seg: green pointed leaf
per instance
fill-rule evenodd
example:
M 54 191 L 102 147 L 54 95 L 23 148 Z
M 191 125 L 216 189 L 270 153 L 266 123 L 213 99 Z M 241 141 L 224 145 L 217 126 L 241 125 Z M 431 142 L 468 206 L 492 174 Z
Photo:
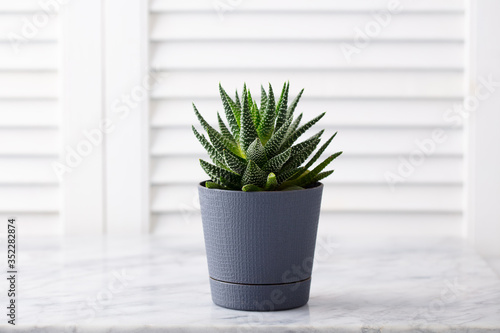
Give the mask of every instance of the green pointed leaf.
M 263 117 L 260 122 L 258 132 L 264 144 L 268 141 L 273 133 L 274 129 L 275 115 L 275 103 L 273 90 L 271 85 L 269 83 L 269 95 L 267 98 Z M 261 103 L 261 108 L 263 107 Z
M 257 129 L 259 125 L 260 121 L 260 115 L 257 103 L 253 100 L 250 90 L 247 90 L 248 105 L 250 106 L 251 116 L 252 114 L 252 119 L 254 123 L 254 128 Z
M 195 128 L 196 127 L 192 126 L 192 129 L 196 137 L 200 143 L 207 152 L 211 160 L 215 163 L 223 163 L 224 161 L 223 156 L 220 155 L 217 151 L 208 141 L 205 137 L 205 136 L 200 134 Z
M 287 113 L 287 118 L 293 117 L 294 111 L 297 106 L 300 99 L 303 93 L 304 89 L 302 89 L 299 93 L 294 99 L 288 108 Z
M 279 103 L 277 107 L 278 112 L 277 114 L 277 118 L 275 127 L 280 128 L 286 121 L 287 120 L 288 100 L 289 84 L 285 83 L 282 91 Z
M 214 182 L 220 185 L 226 186 L 232 188 L 239 188 L 241 183 L 241 176 L 240 176 L 229 171 L 219 167 L 211 164 L 201 159 L 200 160 L 200 164 L 204 170 L 211 179 Z
M 273 172 L 278 172 L 286 162 L 287 162 L 291 155 L 291 148 L 288 149 L 282 153 L 275 156 L 266 163 L 263 168 L 264 171 Z
M 300 166 L 311 154 L 316 148 L 320 141 L 320 137 L 323 132 L 324 131 L 320 131 L 320 132 L 316 134 L 308 139 L 292 147 L 291 157 L 290 158 L 283 167 L 283 170 L 287 170 L 294 169 Z
M 257 129 L 260 123 L 260 114 L 259 110 L 257 106 L 257 104 L 253 103 L 251 107 L 251 113 L 254 126 L 254 128 L 256 128 Z
M 253 98 L 252 98 L 250 90 L 247 89 L 246 91 L 249 104 L 250 105 L 254 104 L 253 103 Z M 246 88 L 246 84 L 245 87 L 243 88 Z
M 305 186 L 309 185 L 320 172 L 329 164 L 336 158 L 342 154 L 342 152 L 338 152 L 330 156 L 312 170 L 306 175 L 297 179 L 296 184 L 300 186 Z
M 225 164 L 229 167 L 229 169 L 236 173 L 240 175 L 243 175 L 247 165 L 246 160 L 234 154 L 227 150 L 223 150 L 223 155 Z
M 218 122 L 221 133 L 224 138 L 236 145 L 236 142 L 233 136 L 226 126 L 222 119 L 221 118 L 219 113 L 217 111 Z
M 213 128 L 206 131 L 210 140 L 214 147 L 219 153 L 221 155 L 223 155 L 223 150 L 227 149 L 228 150 L 239 156 L 241 153 L 240 149 L 233 143 L 230 141 L 224 138 L 220 133 L 216 131 Z
M 292 147 L 292 154 L 293 158 L 290 158 L 286 165 L 282 166 L 284 170 L 287 170 L 295 168 L 304 163 L 307 159 L 312 153 L 320 141 L 320 138 L 324 131 L 322 130 L 314 135 L 308 139 Z M 296 179 L 304 174 L 296 174 L 288 179 L 290 180 Z M 304 173 L 307 173 L 307 166 L 304 166 Z
M 261 84 L 261 97 L 260 110 L 264 112 L 266 107 L 267 107 L 267 94 L 265 90 Z
M 270 139 L 266 142 L 265 147 L 266 155 L 268 159 L 270 159 L 276 155 L 279 151 L 280 147 L 281 147 L 287 131 L 290 124 L 290 120 L 288 120 L 281 128 L 273 133 Z
M 253 160 L 257 165 L 262 166 L 267 162 L 266 152 L 264 147 L 260 141 L 261 140 L 257 137 L 251 144 L 247 150 L 247 159 L 249 160 Z
M 224 109 L 228 123 L 235 138 L 239 138 L 240 126 L 240 111 L 239 107 L 233 102 L 225 91 L 219 83 L 219 90 L 222 102 L 223 102 Z
M 291 183 L 292 183 L 292 182 L 289 181 L 292 181 L 304 176 L 310 172 L 310 171 L 304 168 L 302 172 L 298 173 L 296 173 L 286 181 Z M 294 183 L 295 183 L 294 181 L 293 184 Z
M 295 131 L 288 136 L 284 142 L 281 148 L 282 150 L 286 149 L 292 145 L 299 137 L 315 124 L 326 114 L 322 113 L 305 124 L 300 127 Z
M 294 133 L 300 123 L 301 120 L 303 116 L 302 112 L 291 124 L 289 127 L 285 136 L 286 138 L 290 137 L 291 134 Z M 290 117 L 289 119 L 291 119 Z
M 320 181 L 325 178 L 332 174 L 335 171 L 333 170 L 329 170 L 331 171 L 327 171 L 319 173 L 310 183 L 311 184 L 313 184 Z
M 257 164 L 251 160 L 249 160 L 248 163 L 247 167 L 243 175 L 242 179 L 242 183 L 243 185 L 252 184 L 261 187 L 265 185 L 267 179 L 267 175 L 265 172 L 261 170 Z
M 205 182 L 205 187 L 211 189 L 228 189 L 224 186 L 216 183 L 214 182 L 209 181 Z
M 235 92 L 235 104 L 240 107 L 240 111 L 241 109 L 241 104 L 237 90 Z
M 292 151 L 292 156 L 294 156 L 300 154 L 305 151 L 310 151 L 311 146 L 315 144 L 315 142 L 320 140 L 322 135 L 324 132 L 324 130 L 320 131 L 309 138 L 296 145 L 291 147 Z
M 275 114 L 275 108 L 276 108 L 274 92 L 270 83 L 269 82 L 268 95 L 268 100 L 267 107 L 269 111 L 273 111 L 269 113 Z
M 193 109 L 200 123 L 205 130 L 207 130 L 207 128 L 211 128 L 211 127 L 201 115 L 196 107 L 194 103 L 192 103 Z
M 282 168 L 282 170 L 287 170 L 294 169 L 300 166 L 310 155 L 313 152 L 320 141 L 320 139 L 316 139 L 312 141 L 311 141 L 309 145 L 305 146 L 302 150 L 294 154 L 292 148 L 292 155 L 291 157 L 285 164 Z
M 304 171 L 303 167 L 300 167 L 298 168 L 285 171 L 281 171 L 277 176 L 277 180 L 279 184 L 280 184 L 286 181 L 291 177 L 298 173 L 300 174 L 301 173 Z
M 247 92 L 246 83 L 244 83 L 242 92 L 241 101 L 241 110 L 243 110 L 245 100 L 247 100 L 248 103 L 248 97 Z M 241 124 L 240 125 L 241 127 Z
M 247 192 L 259 192 L 264 190 L 262 188 L 252 184 L 248 184 L 242 187 L 242 191 Z
M 251 143 L 258 137 L 252 118 L 250 107 L 248 100 L 248 98 L 243 98 L 243 106 L 241 116 L 241 124 L 240 141 L 240 145 L 242 149 L 246 152 Z
M 215 149 L 222 155 L 223 148 L 224 149 L 232 150 L 231 151 L 236 154 L 241 154 L 239 147 L 233 142 L 225 138 L 222 134 L 217 131 L 205 121 L 205 120 L 201 115 L 194 104 L 193 105 L 194 111 L 201 124 L 207 133 Z
M 284 95 L 287 88 L 287 83 L 286 81 L 283 85 L 279 100 L 275 107 L 275 112 L 277 117 L 281 106 Z
M 267 191 L 271 191 L 275 189 L 278 185 L 277 179 L 275 174 L 273 173 L 269 173 L 264 189 Z
M 305 169 L 309 169 L 309 167 L 313 165 L 316 161 L 323 153 L 336 135 L 337 133 L 337 132 L 335 133 L 319 148 L 317 152 L 311 159 L 304 167 Z

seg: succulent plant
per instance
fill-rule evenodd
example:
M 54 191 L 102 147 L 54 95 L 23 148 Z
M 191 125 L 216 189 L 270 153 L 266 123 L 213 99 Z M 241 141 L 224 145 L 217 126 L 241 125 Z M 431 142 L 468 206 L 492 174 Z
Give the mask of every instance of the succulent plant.
M 193 104 L 194 112 L 208 136 L 209 140 L 192 126 L 193 132 L 210 157 L 214 164 L 208 163 L 200 158 L 200 164 L 211 180 L 204 184 L 208 188 L 249 191 L 295 190 L 309 187 L 333 173 L 333 170 L 322 171 L 328 164 L 343 152 L 338 152 L 330 156 L 311 170 L 308 170 L 320 157 L 337 133 L 333 134 L 318 150 L 306 164 L 302 165 L 314 151 L 320 142 L 323 130 L 298 144 L 293 145 L 304 133 L 321 119 L 325 112 L 300 126 L 302 114 L 293 119 L 294 112 L 303 93 L 303 89 L 290 104 L 288 103 L 289 83 L 283 85 L 279 101 L 275 101 L 274 93 L 270 83 L 268 93 L 261 85 L 261 100 L 259 108 L 245 84 L 240 98 L 237 91 L 233 101 L 219 83 L 219 90 L 229 128 L 224 122 L 219 113 L 217 113 L 220 132 L 208 124 Z

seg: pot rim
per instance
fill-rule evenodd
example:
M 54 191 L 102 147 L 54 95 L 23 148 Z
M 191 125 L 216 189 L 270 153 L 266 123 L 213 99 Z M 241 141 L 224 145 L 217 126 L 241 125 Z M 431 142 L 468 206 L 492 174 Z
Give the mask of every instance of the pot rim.
M 263 191 L 247 192 L 239 190 L 233 190 L 213 189 L 209 189 L 204 186 L 205 182 L 210 181 L 212 180 L 206 180 L 204 181 L 203 181 L 198 184 L 198 188 L 205 189 L 203 190 L 217 191 L 227 193 L 244 193 L 250 195 L 274 195 L 292 193 L 297 191 L 301 192 L 305 192 L 322 189 L 324 186 L 324 184 L 320 182 L 317 182 L 315 186 L 303 189 L 303 190 L 280 191 Z

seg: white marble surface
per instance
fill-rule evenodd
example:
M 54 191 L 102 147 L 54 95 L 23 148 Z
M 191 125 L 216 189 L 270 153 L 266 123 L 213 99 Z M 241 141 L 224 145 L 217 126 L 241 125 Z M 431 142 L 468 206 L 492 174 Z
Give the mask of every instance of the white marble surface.
M 431 332 L 435 331 L 460 332 L 500 332 L 500 279 L 485 262 L 458 239 L 399 240 L 389 239 L 383 241 L 341 240 L 326 236 L 319 237 L 310 301 L 307 306 L 295 310 L 267 313 L 244 312 L 220 308 L 212 304 L 210 297 L 206 263 L 202 241 L 196 237 L 148 237 L 137 239 L 22 239 L 20 264 L 18 322 L 15 329 L 6 324 L 5 314 L 0 325 L 0 332 L 263 332 Z M 2 283 L 1 302 L 5 302 L 6 283 Z

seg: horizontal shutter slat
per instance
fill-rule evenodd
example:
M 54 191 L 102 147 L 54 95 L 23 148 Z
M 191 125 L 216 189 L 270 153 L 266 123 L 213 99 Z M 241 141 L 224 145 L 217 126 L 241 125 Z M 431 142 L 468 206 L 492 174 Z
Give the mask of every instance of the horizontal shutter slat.
M 10 43 L 0 43 L 0 70 L 6 70 L 10 71 L 17 70 L 33 70 L 37 71 L 44 70 L 57 70 L 59 54 L 58 53 L 58 47 L 57 43 L 29 43 L 21 46 L 19 52 L 15 52 Z
M 272 0 L 274 1 L 258 0 L 251 1 L 231 2 L 221 2 L 228 5 L 225 7 L 229 16 L 234 11 L 310 11 L 314 10 L 323 11 L 360 11 L 365 12 L 385 9 L 389 3 L 385 0 L 362 0 L 340 1 L 324 0 L 306 1 Z M 409 0 L 400 0 L 401 8 L 402 12 L 430 11 L 434 12 L 438 11 L 445 12 L 460 12 L 464 10 L 464 5 L 462 1 L 450 0 L 421 0 L 417 1 Z M 152 12 L 171 11 L 203 11 L 214 12 L 217 8 L 217 2 L 211 2 L 203 0 L 180 1 L 174 0 L 151 0 L 150 7 Z M 236 5 L 230 6 L 234 3 Z
M 52 163 L 56 161 L 56 158 L 38 157 L 0 157 L 0 185 L 24 184 L 28 185 L 45 184 L 57 185 L 58 181 L 55 173 L 52 168 Z
M 235 11 L 225 16 L 223 20 L 219 20 L 215 12 L 207 13 L 182 13 L 154 14 L 150 15 L 151 27 L 151 37 L 152 41 L 175 40 L 262 40 L 326 40 L 339 39 L 353 42 L 355 35 L 354 27 L 359 26 L 362 30 L 367 22 L 375 20 L 369 13 L 358 14 L 340 13 L 290 13 L 276 12 L 248 13 Z M 463 41 L 464 35 L 463 14 L 400 14 L 393 16 L 390 24 L 386 26 L 375 40 L 399 40 L 403 41 L 420 40 L 434 40 Z M 193 29 L 192 26 L 203 27 L 203 29 Z
M 56 15 L 48 15 L 41 10 L 22 13 L 10 13 L 0 12 L 0 41 L 10 42 L 14 52 L 22 52 L 27 43 L 34 42 L 40 42 L 57 41 L 58 37 L 59 21 L 59 17 Z M 46 15 L 47 19 L 43 16 Z
M 31 155 L 36 156 L 53 155 L 57 155 L 59 151 L 59 135 L 57 129 L 31 129 L 5 129 L 0 132 L 0 155 L 12 155 L 16 156 Z
M 0 100 L 0 127 L 30 127 L 34 128 L 39 127 L 57 127 L 59 123 L 59 113 L 57 101 L 43 100 L 34 101 L 32 100 L 18 100 L 14 101 L 4 100 Z
M 58 98 L 58 78 L 57 73 L 53 71 L 41 72 L 17 71 L 0 71 L 0 99 L 6 99 L 13 98 L 17 99 L 30 98 Z
M 405 212 L 410 213 L 419 211 L 426 212 L 457 213 L 461 212 L 461 199 L 462 191 L 461 186 L 449 185 L 409 186 L 401 185 L 392 190 L 386 185 L 347 185 L 338 184 L 325 188 L 322 201 L 322 210 L 327 211 L 350 212 L 358 211 L 363 212 Z M 197 205 L 198 199 L 196 186 L 189 186 L 172 184 L 167 186 L 153 186 L 152 191 L 152 213 L 159 213 L 181 211 Z
M 225 42 L 216 41 L 208 42 L 201 42 L 182 41 L 178 42 L 167 42 L 153 43 L 151 51 L 152 57 L 151 64 L 154 68 L 167 70 L 212 69 L 246 69 L 250 68 L 271 70 L 278 69 L 302 70 L 309 69 L 336 69 L 340 70 L 351 69 L 410 69 L 414 68 L 442 70 L 447 69 L 461 70 L 463 66 L 464 48 L 461 43 L 374 43 L 357 54 L 353 54 L 348 61 L 339 42 L 280 42 L 266 43 L 237 41 Z M 254 48 L 264 48 L 266 52 L 241 52 L 241 50 L 249 50 Z
M 296 94 L 301 87 L 307 87 L 307 97 L 356 97 L 360 96 L 371 97 L 423 97 L 446 97 L 453 98 L 461 96 L 463 92 L 463 73 L 449 72 L 424 72 L 420 71 L 406 72 L 376 71 L 368 72 L 302 71 L 249 71 L 178 71 L 159 74 L 165 78 L 164 83 L 153 90 L 151 95 L 153 98 L 204 97 L 218 96 L 218 85 L 220 81 L 227 91 L 241 90 L 241 86 L 243 79 L 251 91 L 260 91 L 260 85 L 270 82 L 276 87 L 282 86 L 284 82 L 288 80 L 294 84 L 292 94 Z
M 4 185 L 0 187 L 0 212 L 5 213 L 38 213 L 42 214 L 47 213 L 57 213 L 59 209 L 59 190 L 57 186 L 40 186 Z

